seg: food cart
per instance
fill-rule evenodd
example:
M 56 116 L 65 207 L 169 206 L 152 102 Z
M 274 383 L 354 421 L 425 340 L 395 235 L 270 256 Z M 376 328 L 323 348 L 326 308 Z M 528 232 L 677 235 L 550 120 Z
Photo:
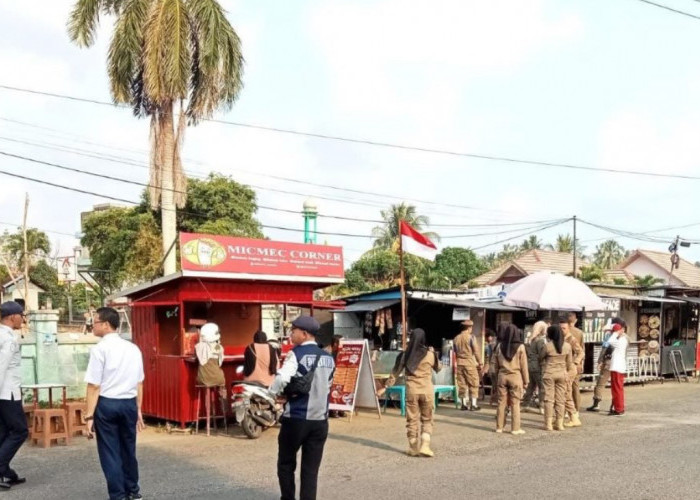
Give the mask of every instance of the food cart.
M 343 263 L 342 248 L 338 247 L 280 242 L 265 240 L 181 233 L 180 237 L 181 271 L 125 291 L 119 295 L 128 298 L 131 314 L 133 342 L 143 351 L 145 373 L 143 409 L 144 415 L 176 422 L 182 426 L 196 419 L 196 379 L 198 367 L 193 347 L 197 342 L 197 327 L 206 322 L 218 323 L 225 355 L 223 366 L 227 387 L 236 379 L 236 368 L 242 364 L 244 350 L 262 324 L 262 305 L 291 305 L 306 308 L 313 314 L 314 310 L 327 304 L 313 301 L 314 290 L 343 281 Z

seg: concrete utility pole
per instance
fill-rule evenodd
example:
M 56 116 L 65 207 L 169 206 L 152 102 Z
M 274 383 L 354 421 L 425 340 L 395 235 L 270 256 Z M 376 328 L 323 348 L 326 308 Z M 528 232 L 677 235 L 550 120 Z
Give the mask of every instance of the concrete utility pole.
M 573 277 L 576 278 L 577 276 L 577 217 L 575 214 L 573 217 Z
M 23 220 L 23 239 L 24 261 L 24 288 L 25 310 L 27 309 L 29 305 L 27 301 L 28 297 L 29 267 L 28 243 L 27 240 L 27 219 L 29 203 L 29 197 L 27 192 L 25 198 L 25 202 Z

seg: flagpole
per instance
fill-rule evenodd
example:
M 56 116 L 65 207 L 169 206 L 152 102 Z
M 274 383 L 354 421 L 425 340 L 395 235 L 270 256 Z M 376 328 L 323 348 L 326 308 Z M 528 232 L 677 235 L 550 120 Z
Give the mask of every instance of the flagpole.
M 407 328 L 407 315 L 406 304 L 405 281 L 405 276 L 403 252 L 403 246 L 402 241 L 403 239 L 401 229 L 401 221 L 399 221 L 399 248 L 400 270 L 400 283 L 401 305 L 402 342 L 402 350 L 406 350 Z

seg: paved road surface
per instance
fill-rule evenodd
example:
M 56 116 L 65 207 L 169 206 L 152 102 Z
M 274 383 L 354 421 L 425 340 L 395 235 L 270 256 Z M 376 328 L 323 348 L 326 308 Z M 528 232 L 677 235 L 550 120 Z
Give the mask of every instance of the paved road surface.
M 406 498 L 456 499 L 474 495 L 484 498 L 590 499 L 595 498 L 626 499 L 700 499 L 700 476 L 697 463 L 700 455 L 700 384 L 667 383 L 627 388 L 628 416 L 617 418 L 599 414 L 583 414 L 584 427 L 559 433 L 542 432 L 540 415 L 524 414 L 525 436 L 495 435 L 493 408 L 477 413 L 461 412 L 444 405 L 438 411 L 434 439 L 435 459 L 410 458 L 402 454 L 405 447 L 404 420 L 392 409 L 381 419 L 363 412 L 351 422 L 333 419 L 319 486 L 319 500 Z M 276 480 L 276 429 L 266 431 L 259 440 L 247 440 L 236 427 L 229 437 L 167 435 L 152 428 L 140 435 L 139 450 L 144 498 L 152 499 L 279 499 Z M 94 444 L 81 437 L 70 445 L 45 450 L 25 445 L 14 466 L 28 477 L 28 484 L 0 493 L 3 499 L 42 500 L 107 498 Z M 586 404 L 590 401 L 590 392 L 583 397 Z

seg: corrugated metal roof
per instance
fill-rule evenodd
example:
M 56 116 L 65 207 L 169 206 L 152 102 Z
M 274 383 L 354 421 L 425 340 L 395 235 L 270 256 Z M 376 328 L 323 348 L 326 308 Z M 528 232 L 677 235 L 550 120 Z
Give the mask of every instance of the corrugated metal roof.
M 347 305 L 345 308 L 331 311 L 334 313 L 357 312 L 371 312 L 390 307 L 400 302 L 400 300 L 395 300 L 390 300 L 362 301 Z
M 483 302 L 474 300 L 466 299 L 436 298 L 424 298 L 422 299 L 411 299 L 414 300 L 420 300 L 428 302 L 438 303 L 458 307 L 479 308 L 484 309 L 502 311 L 520 311 L 524 309 L 514 307 L 506 306 L 499 302 Z

